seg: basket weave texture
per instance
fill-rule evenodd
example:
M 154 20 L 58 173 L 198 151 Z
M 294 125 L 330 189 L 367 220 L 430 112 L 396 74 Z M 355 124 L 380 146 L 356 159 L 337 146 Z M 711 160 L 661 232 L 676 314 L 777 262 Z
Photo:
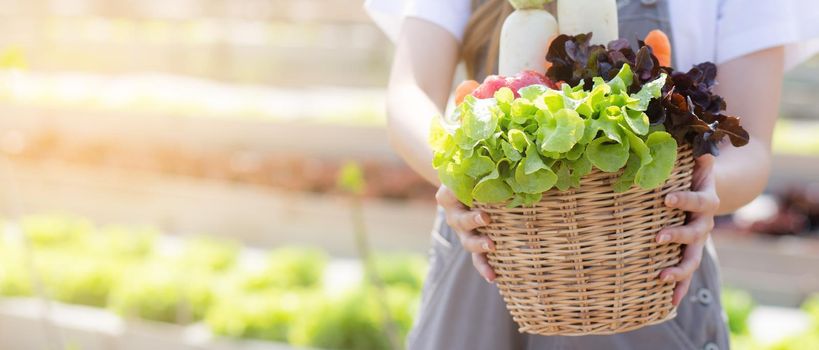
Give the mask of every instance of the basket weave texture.
M 625 192 L 615 194 L 611 185 L 622 173 L 607 173 L 596 170 L 584 177 L 579 188 L 566 191 L 549 190 L 539 203 L 529 207 L 508 208 L 503 204 L 475 204 L 490 215 L 491 224 L 478 230 L 495 241 L 496 252 L 488 254 L 488 259 L 496 274 L 496 283 L 510 313 L 519 326 L 519 331 L 542 335 L 599 335 L 621 333 L 664 321 L 674 317 L 676 313 L 671 301 L 675 283 L 662 283 L 658 277 L 660 270 L 680 263 L 681 245 L 674 243 L 656 244 L 656 234 L 664 227 L 683 225 L 685 212 L 664 206 L 665 194 L 690 189 L 694 163 L 690 148 L 681 148 L 672 174 L 663 186 L 653 190 L 644 190 L 634 187 Z

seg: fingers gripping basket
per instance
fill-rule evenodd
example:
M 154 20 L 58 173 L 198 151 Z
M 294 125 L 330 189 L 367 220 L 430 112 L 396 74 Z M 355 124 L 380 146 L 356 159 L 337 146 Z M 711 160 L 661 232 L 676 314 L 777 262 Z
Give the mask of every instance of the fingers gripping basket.
M 606 173 L 596 170 L 582 179 L 580 188 L 567 191 L 551 190 L 545 193 L 542 200 L 534 206 L 509 208 L 502 204 L 496 205 L 476 204 L 490 215 L 492 224 L 480 230 L 495 242 L 496 250 L 487 257 L 497 276 L 496 283 L 508 309 L 522 332 L 543 335 L 580 335 L 621 333 L 667 320 L 676 314 L 671 302 L 674 284 L 661 282 L 657 275 L 662 269 L 678 264 L 681 256 L 681 245 L 656 243 L 656 234 L 664 227 L 682 225 L 686 219 L 683 211 L 666 207 L 663 200 L 667 193 L 690 189 L 694 161 L 690 149 L 681 147 L 672 175 L 663 186 L 653 190 L 644 190 L 634 187 L 624 193 L 614 193 L 611 185 L 621 173 Z

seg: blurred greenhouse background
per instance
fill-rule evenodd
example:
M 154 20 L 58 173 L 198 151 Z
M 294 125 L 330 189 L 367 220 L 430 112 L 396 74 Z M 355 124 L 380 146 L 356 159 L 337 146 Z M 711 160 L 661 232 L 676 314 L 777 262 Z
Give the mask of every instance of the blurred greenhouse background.
M 390 150 L 384 129 L 384 93 L 392 45 L 368 19 L 360 0 L 0 0 L 0 212 L 3 218 L 0 240 L 0 349 L 289 349 L 294 348 L 399 349 L 414 318 L 426 268 L 425 256 L 434 214 L 433 188 L 411 172 Z M 819 290 L 819 116 L 819 57 L 787 74 L 781 120 L 776 129 L 774 175 L 768 193 L 732 217 L 722 218 L 714 235 L 727 290 L 723 295 L 737 349 L 819 349 L 819 298 L 810 297 Z

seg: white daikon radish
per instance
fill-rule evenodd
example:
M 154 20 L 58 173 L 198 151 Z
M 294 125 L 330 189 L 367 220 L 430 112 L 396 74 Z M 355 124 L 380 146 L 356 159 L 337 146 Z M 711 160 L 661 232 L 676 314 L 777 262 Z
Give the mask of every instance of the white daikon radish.
M 559 21 L 559 30 L 561 34 L 574 35 L 592 32 L 593 34 L 591 41 L 592 44 L 600 44 L 605 45 L 609 42 L 619 38 L 618 28 L 618 20 L 616 0 L 559 0 L 557 6 L 557 13 Z
M 545 74 L 545 58 L 550 38 L 557 34 L 558 25 L 553 15 L 542 7 L 552 0 L 509 0 L 516 10 L 506 18 L 501 30 L 499 48 L 499 74 L 503 76 L 512 76 L 525 70 L 530 70 Z

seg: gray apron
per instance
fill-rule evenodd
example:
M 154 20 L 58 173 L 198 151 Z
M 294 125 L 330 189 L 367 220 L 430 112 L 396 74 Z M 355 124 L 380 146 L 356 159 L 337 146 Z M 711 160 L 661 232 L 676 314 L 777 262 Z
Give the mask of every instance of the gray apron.
M 432 234 L 432 247 L 430 251 L 430 269 L 424 286 L 419 314 L 406 342 L 409 350 L 516 350 L 520 349 L 541 350 L 551 349 L 674 350 L 702 349 L 707 350 L 729 349 L 728 332 L 720 301 L 720 285 L 715 255 L 710 240 L 699 269 L 694 274 L 689 291 L 677 309 L 677 317 L 666 322 L 622 334 L 603 336 L 542 336 L 519 333 L 495 285 L 487 283 L 473 267 L 470 254 L 463 249 L 453 231 L 446 223 L 440 210 Z M 618 0 L 620 29 L 620 37 L 635 41 L 645 36 L 652 29 L 661 29 L 669 35 L 670 30 L 666 0 Z

